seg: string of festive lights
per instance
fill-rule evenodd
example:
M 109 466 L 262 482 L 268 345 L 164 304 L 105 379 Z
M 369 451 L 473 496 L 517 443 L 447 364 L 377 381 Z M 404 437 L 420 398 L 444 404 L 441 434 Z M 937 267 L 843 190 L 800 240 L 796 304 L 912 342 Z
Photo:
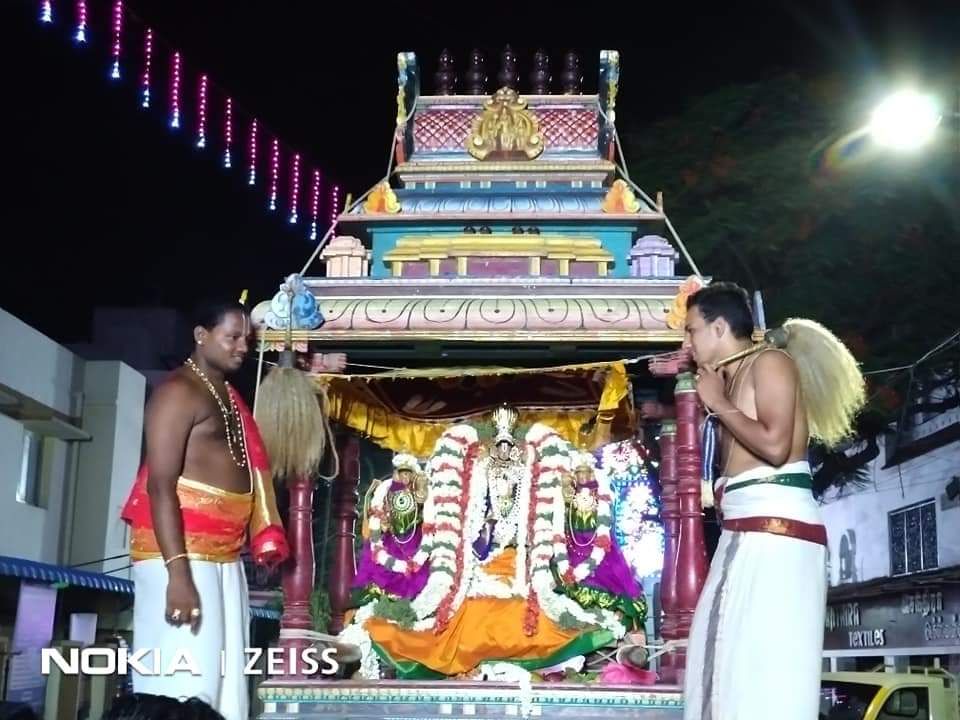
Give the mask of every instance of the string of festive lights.
M 269 210 L 276 211 L 276 205 L 278 188 L 279 168 L 279 141 L 275 136 L 272 141 L 271 160 L 270 189 Z
M 314 168 L 312 181 L 311 200 L 311 207 L 310 211 L 311 221 L 310 240 L 314 241 L 318 238 L 317 229 L 320 195 L 320 171 Z
M 255 185 L 256 177 L 257 136 L 258 121 L 254 117 L 251 122 L 249 137 L 249 168 L 248 185 Z
M 120 79 L 121 75 L 120 70 L 120 65 L 122 34 L 123 12 L 123 0 L 115 0 L 113 11 L 112 34 L 113 35 L 111 52 L 113 60 L 110 76 L 113 79 Z
M 231 155 L 232 151 L 233 131 L 232 102 L 232 97 L 227 97 L 225 101 L 224 122 L 224 141 L 225 145 L 224 156 L 224 165 L 227 169 L 232 167 L 232 159 Z
M 197 147 L 202 149 L 206 147 L 207 111 L 207 90 L 208 78 L 206 74 L 202 74 L 200 78 L 198 95 L 198 112 Z
M 150 104 L 151 66 L 152 66 L 153 38 L 152 29 L 148 27 L 145 31 L 144 50 L 144 69 L 142 77 L 142 100 L 141 104 L 143 108 L 148 108 Z
M 153 69 L 155 44 L 159 43 L 170 62 L 169 85 L 169 128 L 180 129 L 183 121 L 182 86 L 185 81 L 189 87 L 194 76 L 185 77 L 182 53 L 154 36 L 154 31 L 125 7 L 124 0 L 113 0 L 102 9 L 112 8 L 110 17 L 109 74 L 110 80 L 120 80 L 124 72 L 121 63 L 125 56 L 124 40 L 125 24 L 143 31 L 143 62 L 138 94 L 141 106 L 146 109 L 151 107 L 153 100 Z M 223 164 L 225 168 L 233 168 L 235 109 L 233 99 L 221 91 L 205 73 L 197 76 L 197 126 L 195 147 L 206 148 L 209 140 L 210 102 L 216 97 L 224 97 L 223 134 Z M 287 218 L 290 225 L 297 225 L 301 220 L 301 192 L 306 193 L 306 187 L 301 188 L 302 154 L 284 146 L 283 155 L 290 158 L 290 173 L 287 199 L 289 211 Z M 269 184 L 269 209 L 275 212 L 281 201 L 279 190 L 281 154 L 280 139 L 272 135 Z M 91 39 L 87 0 L 74 0 L 75 22 L 69 29 L 70 38 L 78 44 L 88 44 Z M 318 239 L 318 227 L 321 208 L 321 170 L 313 169 L 311 181 L 309 237 L 311 241 Z M 243 117 L 250 117 L 248 150 L 249 156 L 247 179 L 249 185 L 256 185 L 259 133 L 269 129 L 260 127 L 256 118 L 243 112 Z M 39 20 L 46 25 L 54 21 L 54 0 L 39 0 Z M 340 187 L 333 185 L 330 196 L 330 223 L 335 224 L 340 211 Z
M 172 60 L 170 95 L 171 118 L 170 127 L 176 129 L 180 127 L 180 108 L 181 56 L 179 51 L 173 53 Z
M 75 35 L 76 42 L 83 44 L 87 42 L 86 32 L 87 28 L 87 7 L 86 0 L 77 0 L 76 10 L 77 16 L 77 29 Z
M 339 195 L 340 189 L 338 185 L 334 185 L 331 194 L 331 210 L 330 221 L 331 225 L 335 225 L 339 212 Z
M 296 224 L 298 221 L 300 178 L 300 153 L 295 153 L 292 159 L 291 184 L 290 187 L 290 207 L 289 224 Z

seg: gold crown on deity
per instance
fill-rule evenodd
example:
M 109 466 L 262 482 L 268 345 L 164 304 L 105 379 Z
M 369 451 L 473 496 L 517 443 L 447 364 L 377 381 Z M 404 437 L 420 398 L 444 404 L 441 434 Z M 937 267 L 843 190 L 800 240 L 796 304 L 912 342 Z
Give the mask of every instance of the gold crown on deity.
M 514 429 L 519 419 L 519 415 L 517 411 L 504 404 L 499 407 L 493 412 L 492 419 L 496 429 L 495 444 L 505 441 L 515 446 L 515 440 L 513 434 Z
M 392 463 L 395 470 L 409 470 L 416 474 L 420 474 L 422 472 L 418 459 L 412 455 L 407 453 L 399 453 L 393 457 Z

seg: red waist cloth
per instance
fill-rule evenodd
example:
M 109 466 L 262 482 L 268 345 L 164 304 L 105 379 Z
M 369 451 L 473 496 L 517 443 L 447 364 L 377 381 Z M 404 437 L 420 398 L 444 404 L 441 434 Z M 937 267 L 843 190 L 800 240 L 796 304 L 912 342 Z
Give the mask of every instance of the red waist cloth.
M 723 529 L 734 532 L 760 532 L 785 536 L 821 545 L 827 547 L 827 538 L 825 526 L 817 524 L 811 524 L 787 518 L 771 517 L 749 517 L 737 519 L 725 519 L 722 523 Z
M 251 552 L 255 563 L 272 566 L 281 563 L 289 557 L 290 551 L 277 509 L 268 457 L 254 419 L 239 394 L 228 388 L 241 414 L 251 486 L 248 493 L 236 493 L 184 478 L 178 479 L 177 494 L 180 504 L 186 552 L 191 559 L 230 563 L 238 558 L 245 539 L 249 533 Z M 148 469 L 143 464 L 120 516 L 131 526 L 131 561 L 162 557 L 154 531 L 147 485 Z

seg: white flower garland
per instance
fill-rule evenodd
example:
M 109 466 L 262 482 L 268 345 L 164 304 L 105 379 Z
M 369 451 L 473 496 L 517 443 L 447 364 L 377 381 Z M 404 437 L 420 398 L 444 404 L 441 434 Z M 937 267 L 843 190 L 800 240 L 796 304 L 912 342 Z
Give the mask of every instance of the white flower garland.
M 531 590 L 542 612 L 556 624 L 569 617 L 584 625 L 607 629 L 619 640 L 627 630 L 613 612 L 606 610 L 587 610 L 557 591 L 551 564 L 562 545 L 565 557 L 565 506 L 562 493 L 562 475 L 570 471 L 570 446 L 549 427 L 536 423 L 526 435 L 526 469 L 518 497 L 520 521 L 517 530 L 517 561 L 512 584 L 484 573 L 471 548 L 483 525 L 486 494 L 486 462 L 477 462 L 467 479 L 465 475 L 467 456 L 479 441 L 476 429 L 466 425 L 453 426 L 442 435 L 428 464 L 429 490 L 425 504 L 421 549 L 409 565 L 395 565 L 391 568 L 401 572 L 414 565 L 422 551 L 431 565 L 426 586 L 410 604 L 417 618 L 411 627 L 415 631 L 436 629 L 437 613 L 447 598 L 446 619 L 453 616 L 467 597 L 528 597 Z M 352 622 L 340 635 L 341 641 L 359 646 L 362 656 L 360 676 L 372 679 L 380 677 L 379 661 L 363 624 L 374 615 L 375 600 L 359 609 Z M 604 511 L 609 518 L 609 482 L 598 472 L 598 494 L 607 502 L 598 506 L 598 519 Z M 374 492 L 372 507 L 383 507 L 390 483 Z M 531 501 L 535 502 L 532 545 L 528 546 L 528 520 Z M 469 480 L 469 494 L 464 498 L 464 480 Z M 461 555 L 461 570 L 457 578 L 457 555 Z M 371 538 L 375 526 L 371 517 Z
M 473 524 L 467 504 L 463 502 L 463 476 L 467 454 L 472 446 L 479 441 L 475 428 L 460 424 L 445 431 L 438 441 L 434 453 L 429 462 L 429 492 L 424 511 L 425 518 L 430 518 L 427 528 L 430 532 L 429 552 L 431 571 L 425 587 L 410 604 L 418 619 L 414 629 L 431 629 L 435 623 L 434 616 L 443 601 L 451 591 L 457 592 L 460 588 L 453 588 L 457 567 L 457 548 L 463 546 L 465 524 Z M 464 585 L 462 572 L 460 586 Z
M 570 445 L 550 428 L 541 424 L 535 424 L 528 433 L 527 440 L 535 448 L 537 457 L 535 490 L 537 515 L 534 525 L 534 541 L 532 551 L 531 584 L 543 613 L 556 623 L 560 623 L 563 616 L 567 615 L 584 624 L 607 629 L 618 639 L 624 636 L 626 629 L 614 613 L 607 610 L 586 610 L 570 598 L 555 592 L 556 585 L 550 564 L 556 549 L 556 537 L 564 538 L 565 508 L 562 493 L 562 473 L 570 471 Z
M 357 609 L 352 621 L 337 637 L 338 642 L 347 645 L 352 645 L 358 647 L 361 653 L 361 663 L 358 672 L 359 676 L 366 679 L 379 679 L 381 675 L 380 663 L 377 653 L 373 651 L 371 637 L 364 627 L 365 622 L 374 616 L 375 600 Z

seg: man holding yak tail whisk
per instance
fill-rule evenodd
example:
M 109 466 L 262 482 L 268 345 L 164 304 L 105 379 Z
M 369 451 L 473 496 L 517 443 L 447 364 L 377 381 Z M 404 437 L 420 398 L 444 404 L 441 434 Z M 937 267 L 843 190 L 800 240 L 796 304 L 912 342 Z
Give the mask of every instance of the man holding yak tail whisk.
M 751 341 L 754 325 L 747 292 L 732 283 L 713 283 L 688 298 L 684 345 L 697 365 L 697 393 L 707 409 L 704 449 L 719 448 L 719 473 L 714 483 L 712 458 L 705 458 L 704 504 L 715 503 L 723 531 L 691 624 L 684 684 L 684 720 L 812 720 L 818 715 L 826 589 L 827 538 L 815 498 L 807 452 L 811 438 L 833 448 L 849 438 L 855 416 L 865 402 L 864 381 L 855 358 L 829 330 L 810 320 L 791 319 L 757 346 Z M 709 442 L 716 430 L 718 443 Z

